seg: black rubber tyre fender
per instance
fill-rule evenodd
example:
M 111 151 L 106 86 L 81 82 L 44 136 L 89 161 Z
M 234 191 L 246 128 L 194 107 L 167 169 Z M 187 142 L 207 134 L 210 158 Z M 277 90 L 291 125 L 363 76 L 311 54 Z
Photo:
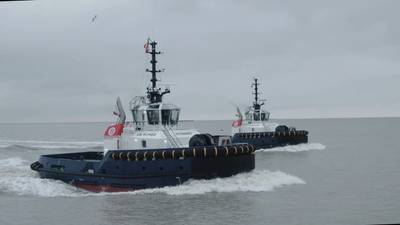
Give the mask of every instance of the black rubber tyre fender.
M 276 127 L 275 132 L 288 132 L 289 128 L 287 126 L 283 125 L 280 125 Z
M 192 136 L 190 140 L 189 141 L 189 147 L 206 146 L 210 146 L 214 145 L 214 141 L 212 135 L 208 134 L 197 134 L 193 136 Z

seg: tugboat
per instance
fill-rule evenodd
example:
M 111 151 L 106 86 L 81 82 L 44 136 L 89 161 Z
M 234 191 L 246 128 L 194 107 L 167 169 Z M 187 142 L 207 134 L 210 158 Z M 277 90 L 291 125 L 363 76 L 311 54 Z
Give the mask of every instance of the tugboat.
M 147 88 L 147 96 L 137 96 L 129 103 L 133 118 L 133 122 L 126 122 L 126 116 L 119 98 L 116 103 L 116 109 L 114 113 L 117 117 L 116 123 L 106 129 L 104 135 L 104 151 L 98 152 L 83 152 L 59 154 L 41 155 L 38 162 L 31 163 L 31 169 L 38 172 L 41 178 L 60 180 L 84 189 L 95 192 L 108 192 L 129 191 L 147 188 L 154 188 L 174 185 L 178 185 L 190 179 L 209 179 L 217 177 L 226 177 L 253 170 L 255 166 L 254 146 L 247 144 L 231 144 L 231 136 L 213 136 L 209 134 L 202 134 L 194 129 L 178 129 L 180 109 L 173 104 L 163 102 L 163 96 L 171 91 L 167 88 L 163 90 L 157 86 L 157 73 L 161 72 L 157 67 L 156 56 L 161 53 L 156 50 L 157 42 L 148 40 L 145 45 L 146 53 L 151 54 L 151 69 L 145 70 L 151 73 L 151 86 Z
M 270 113 L 261 108 L 265 104 L 265 100 L 259 100 L 259 95 L 258 86 L 260 85 L 257 78 L 254 78 L 254 83 L 252 83 L 252 87 L 254 87 L 254 96 L 255 98 L 252 106 L 248 107 L 245 113 L 245 120 L 238 106 L 237 109 L 237 120 L 232 123 L 232 143 L 244 143 L 253 145 L 257 149 L 262 149 L 288 145 L 294 145 L 308 142 L 308 131 L 304 130 L 296 130 L 296 128 L 278 124 L 269 121 Z

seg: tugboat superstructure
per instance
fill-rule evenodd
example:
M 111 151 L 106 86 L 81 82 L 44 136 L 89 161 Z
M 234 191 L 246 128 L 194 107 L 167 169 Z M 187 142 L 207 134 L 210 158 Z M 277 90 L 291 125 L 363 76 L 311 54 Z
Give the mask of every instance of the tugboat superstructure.
M 153 188 L 180 184 L 190 179 L 206 179 L 231 176 L 238 173 L 252 171 L 255 166 L 254 146 L 247 144 L 232 144 L 231 136 L 213 136 L 209 134 L 200 134 L 196 129 L 178 129 L 180 109 L 175 105 L 163 102 L 163 96 L 171 91 L 167 88 L 163 90 L 157 86 L 157 73 L 162 72 L 156 68 L 156 55 L 160 54 L 156 49 L 157 42 L 149 41 L 145 44 L 146 52 L 151 54 L 151 69 L 145 70 L 151 73 L 151 86 L 147 90 L 147 96 L 137 96 L 129 103 L 133 118 L 133 122 L 126 122 L 126 116 L 120 99 L 117 98 L 115 114 L 117 118 L 115 123 L 107 128 L 104 134 L 104 151 L 98 152 L 83 152 L 60 154 L 41 155 L 37 162 L 31 163 L 31 169 L 38 172 L 41 178 L 56 179 L 90 191 L 98 192 L 103 191 L 128 191 L 146 188 Z M 151 52 L 147 49 L 151 45 Z
M 105 152 L 109 149 L 138 149 L 165 148 L 188 147 L 190 138 L 200 132 L 194 129 L 178 129 L 179 123 L 180 108 L 173 104 L 163 102 L 163 96 L 171 92 L 169 88 L 162 89 L 158 87 L 157 73 L 163 72 L 157 68 L 157 61 L 156 56 L 162 52 L 156 51 L 157 42 L 153 41 L 146 43 L 146 53 L 151 55 L 151 68 L 145 71 L 151 73 L 151 86 L 147 88 L 147 96 L 137 96 L 130 101 L 130 108 L 133 119 L 133 123 L 125 123 L 124 112 L 122 106 L 118 101 L 116 107 L 118 112 L 114 113 L 118 117 L 116 124 L 109 127 L 105 133 L 104 146 Z M 122 132 L 113 133 L 109 133 L 110 129 L 113 131 L 115 126 L 123 127 Z M 151 50 L 147 49 L 151 45 Z
M 256 149 L 265 148 L 269 148 L 278 146 L 298 144 L 308 142 L 308 131 L 302 130 L 298 130 L 294 127 L 287 127 L 286 125 L 282 125 L 270 121 L 270 113 L 261 107 L 265 104 L 265 100 L 259 100 L 259 83 L 257 78 L 254 78 L 252 85 L 254 89 L 254 101 L 252 106 L 248 107 L 245 113 L 244 118 L 238 106 L 237 110 L 237 120 L 232 123 L 232 143 L 246 143 L 254 145 Z

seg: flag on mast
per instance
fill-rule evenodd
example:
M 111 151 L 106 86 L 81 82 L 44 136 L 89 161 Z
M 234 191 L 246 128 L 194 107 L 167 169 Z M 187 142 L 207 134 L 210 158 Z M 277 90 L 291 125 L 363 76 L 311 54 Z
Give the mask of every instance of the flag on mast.
M 236 117 L 237 115 L 238 119 L 232 123 L 233 128 L 234 127 L 238 127 L 242 126 L 243 118 L 242 113 L 240 111 L 239 107 L 237 107 L 237 112 Z
M 118 111 L 118 106 L 116 105 L 114 106 L 113 115 L 114 115 L 119 117 L 120 115 L 120 113 Z
M 150 52 L 149 51 L 150 38 L 148 38 L 146 43 L 144 44 L 145 52 L 146 53 Z

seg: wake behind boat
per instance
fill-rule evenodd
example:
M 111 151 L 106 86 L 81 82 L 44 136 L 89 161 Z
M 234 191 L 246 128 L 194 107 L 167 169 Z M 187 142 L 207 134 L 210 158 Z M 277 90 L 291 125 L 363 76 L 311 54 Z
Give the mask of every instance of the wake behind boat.
M 147 88 L 147 96 L 137 96 L 130 103 L 130 108 L 134 122 L 126 122 L 126 116 L 121 101 L 117 99 L 115 114 L 117 118 L 116 123 L 108 127 L 104 134 L 104 152 L 88 152 L 42 155 L 39 160 L 31 165 L 31 169 L 38 172 L 41 178 L 55 179 L 63 181 L 90 191 L 125 191 L 174 185 L 178 185 L 190 179 L 208 179 L 218 177 L 226 177 L 253 170 L 255 166 L 254 147 L 248 144 L 232 144 L 230 136 L 213 136 L 209 134 L 201 134 L 195 129 L 179 129 L 179 122 L 180 108 L 170 103 L 163 102 L 163 96 L 171 91 L 167 88 L 163 90 L 157 86 L 157 73 L 161 72 L 157 67 L 156 56 L 161 53 L 156 50 L 157 43 L 149 40 L 145 45 L 146 52 L 151 55 L 151 68 L 145 71 L 152 73 L 151 86 Z

